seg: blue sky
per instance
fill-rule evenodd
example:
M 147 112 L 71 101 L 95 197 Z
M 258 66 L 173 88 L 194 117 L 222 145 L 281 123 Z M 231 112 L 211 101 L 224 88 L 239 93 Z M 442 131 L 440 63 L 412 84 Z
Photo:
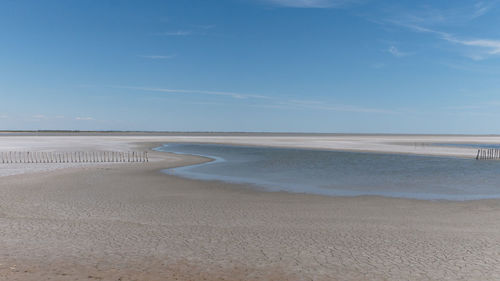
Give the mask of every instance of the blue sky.
M 252 131 L 398 133 L 500 133 L 500 100 L 500 1 L 400 1 L 350 0 L 196 0 L 170 1 L 48 0 L 42 1 L 8 0 L 0 2 L 0 129 L 154 130 L 183 131 Z

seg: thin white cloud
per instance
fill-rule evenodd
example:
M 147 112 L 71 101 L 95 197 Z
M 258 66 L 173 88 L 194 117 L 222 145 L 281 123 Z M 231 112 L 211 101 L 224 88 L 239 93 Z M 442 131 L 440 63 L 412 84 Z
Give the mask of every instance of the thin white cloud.
M 206 30 L 212 29 L 216 28 L 216 25 L 214 24 L 211 24 L 207 25 L 191 25 L 194 27 Z
M 495 0 L 493 1 L 479 1 L 473 4 L 467 5 L 452 5 L 451 8 L 443 9 L 438 9 L 428 5 L 426 5 L 419 9 L 415 8 L 410 11 L 397 9 L 391 9 L 387 10 L 393 15 L 390 16 L 391 20 L 408 24 L 413 24 L 421 26 L 441 26 L 462 25 L 470 22 L 485 15 L 493 9 L 499 1 Z
M 32 118 L 37 119 L 47 119 L 48 117 L 44 115 L 40 114 L 36 114 L 38 115 L 33 115 Z
M 396 46 L 390 46 L 387 51 L 388 52 L 394 56 L 399 58 L 411 55 L 411 53 L 403 52 L 399 50 Z
M 487 49 L 487 53 L 492 55 L 496 54 L 500 54 L 500 40 L 485 39 L 465 40 L 451 39 L 447 39 L 451 42 L 457 43 L 468 46 L 479 47 Z
M 471 40 L 464 39 L 460 39 L 449 33 L 438 31 L 433 30 L 416 26 L 413 26 L 413 29 L 422 32 L 432 33 L 437 35 L 443 40 L 456 44 L 469 47 L 474 47 L 475 49 L 468 52 L 466 54 L 467 57 L 477 60 L 485 59 L 488 55 L 493 55 L 500 54 L 500 40 L 494 39 L 469 39 Z
M 296 8 L 332 8 L 345 6 L 349 4 L 361 2 L 358 0 L 261 0 L 261 2 L 265 2 L 272 5 L 276 6 Z
M 9 116 L 4 114 L 0 114 L 0 119 L 8 119 L 9 117 Z
M 177 31 L 172 31 L 166 32 L 156 33 L 157 35 L 166 36 L 187 36 L 192 34 L 192 32 L 190 31 L 183 30 L 179 30 Z
M 466 36 L 455 35 L 451 33 L 442 31 L 447 27 L 467 24 L 485 15 L 494 9 L 498 5 L 499 0 L 492 0 L 488 1 L 475 1 L 474 3 L 466 5 L 455 5 L 447 9 L 437 9 L 428 5 L 423 8 L 410 11 L 404 11 L 393 9 L 387 10 L 393 15 L 388 17 L 384 22 L 406 28 L 416 32 L 433 34 L 441 39 L 463 47 L 459 51 L 465 56 L 476 60 L 483 59 L 489 56 L 500 54 L 500 39 L 493 38 L 473 38 Z M 398 56 L 397 49 L 389 50 L 393 55 Z
M 462 39 L 450 33 L 437 30 L 412 23 L 410 23 L 399 21 L 391 20 L 387 22 L 389 22 L 396 25 L 407 28 L 415 32 L 434 34 L 436 36 L 441 39 L 461 46 L 474 48 L 463 53 L 465 56 L 476 60 L 480 60 L 492 55 L 496 55 L 500 54 L 500 39 L 487 39 L 483 38 L 469 39 Z
M 470 18 L 473 19 L 480 17 L 488 13 L 495 5 L 498 1 L 495 1 L 487 2 L 480 1 L 476 3 L 475 2 L 473 12 L 471 13 Z
M 95 120 L 94 118 L 90 117 L 76 117 L 75 120 L 82 121 L 90 121 Z
M 441 62 L 442 65 L 455 69 L 472 72 L 476 72 L 489 75 L 500 75 L 500 69 L 499 69 L 493 65 L 490 65 L 478 64 L 474 62 Z
M 144 58 L 158 60 L 162 60 L 171 59 L 177 56 L 175 55 L 139 55 L 139 57 Z
M 173 94 L 195 94 L 199 95 L 222 96 L 237 99 L 247 99 L 266 100 L 265 104 L 250 103 L 248 106 L 265 108 L 288 109 L 305 109 L 316 110 L 337 111 L 350 112 L 367 113 L 390 114 L 400 113 L 399 111 L 350 105 L 338 104 L 332 104 L 319 100 L 299 100 L 295 99 L 285 100 L 263 95 L 249 94 L 230 92 L 196 90 L 174 89 L 160 88 L 142 87 L 112 86 L 112 88 L 126 89 L 151 92 L 159 92 Z
M 210 91 L 197 90 L 175 89 L 160 88 L 142 87 L 131 87 L 117 86 L 113 86 L 113 88 L 118 88 L 136 90 L 152 92 L 159 92 L 175 94 L 193 94 L 208 95 L 221 96 L 225 96 L 237 99 L 246 99 L 250 98 L 261 99 L 270 99 L 270 97 L 261 95 L 249 94 L 245 94 L 232 92 Z
M 292 106 L 297 106 L 302 108 L 318 110 L 337 111 L 347 112 L 370 113 L 375 113 L 392 114 L 397 113 L 396 111 L 376 108 L 371 108 L 359 106 L 339 104 L 329 104 L 322 101 L 313 101 L 309 100 L 305 101 L 301 100 L 290 100 L 288 104 Z

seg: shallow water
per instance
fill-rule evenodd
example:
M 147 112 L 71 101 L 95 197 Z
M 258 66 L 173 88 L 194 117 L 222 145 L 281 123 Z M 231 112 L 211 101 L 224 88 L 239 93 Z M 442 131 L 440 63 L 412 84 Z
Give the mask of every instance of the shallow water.
M 343 152 L 300 149 L 270 148 L 206 144 L 168 144 L 157 149 L 161 151 L 207 156 L 216 160 L 212 162 L 165 170 L 166 173 L 189 178 L 251 184 L 256 187 L 271 191 L 283 191 L 338 196 L 378 195 L 382 196 L 434 200 L 468 200 L 492 198 L 500 198 L 500 161 L 483 161 L 455 158 L 386 154 Z

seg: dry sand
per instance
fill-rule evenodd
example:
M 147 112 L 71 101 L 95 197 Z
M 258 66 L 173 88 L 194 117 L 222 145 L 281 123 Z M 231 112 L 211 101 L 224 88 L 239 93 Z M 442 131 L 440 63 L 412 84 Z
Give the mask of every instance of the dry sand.
M 89 165 L 42 172 L 0 177 L 0 280 L 500 280 L 500 200 L 487 200 L 460 202 L 443 202 L 371 197 L 340 198 L 299 194 L 259 192 L 245 186 L 215 182 L 205 182 L 178 178 L 160 173 L 160 169 L 208 160 L 198 157 L 152 152 L 152 161 L 148 163 Z M 166 137 L 57 137 L 21 137 L 14 142 L 11 137 L 0 137 L 0 149 L 63 150 L 77 148 L 127 150 L 142 142 L 140 149 L 155 146 L 146 141 L 165 141 Z M 306 140 L 266 139 L 267 143 L 303 144 Z M 255 140 L 238 136 L 228 141 L 255 145 Z M 351 142 L 359 146 L 361 136 L 354 136 Z M 221 142 L 221 138 L 211 136 L 207 140 Z M 405 142 L 391 137 L 388 142 Z M 34 172 L 27 165 L 22 172 Z M 431 137 L 422 136 L 420 141 Z

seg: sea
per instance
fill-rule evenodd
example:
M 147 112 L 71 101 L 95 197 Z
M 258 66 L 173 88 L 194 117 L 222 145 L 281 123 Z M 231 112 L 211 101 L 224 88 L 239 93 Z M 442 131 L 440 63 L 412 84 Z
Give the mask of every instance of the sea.
M 457 201 L 500 198 L 500 161 L 480 161 L 460 158 L 391 154 L 351 152 L 305 149 L 259 147 L 211 144 L 183 143 L 169 143 L 157 148 L 156 150 L 173 153 L 203 156 L 213 160 L 209 162 L 164 170 L 167 174 L 199 180 L 212 180 L 249 185 L 259 190 L 315 194 L 333 196 L 379 196 L 428 200 L 448 200 Z

